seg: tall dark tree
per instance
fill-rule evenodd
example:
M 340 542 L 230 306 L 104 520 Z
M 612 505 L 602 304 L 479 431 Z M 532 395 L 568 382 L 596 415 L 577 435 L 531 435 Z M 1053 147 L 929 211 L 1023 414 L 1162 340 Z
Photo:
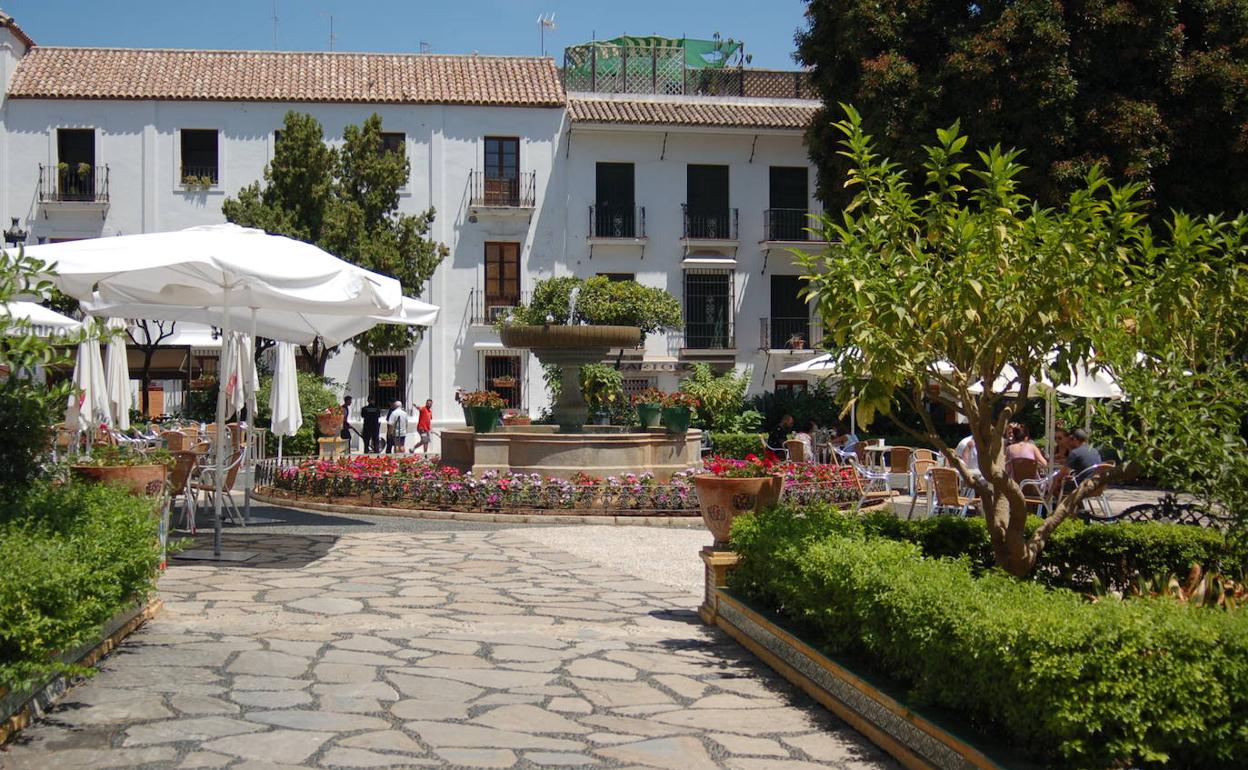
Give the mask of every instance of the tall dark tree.
M 1092 164 L 1102 164 L 1112 176 L 1141 183 L 1158 216 L 1173 208 L 1199 213 L 1242 209 L 1248 201 L 1248 2 L 1241 0 L 992 0 L 960 3 L 937 0 L 809 0 L 808 29 L 798 34 L 798 59 L 810 66 L 825 107 L 809 131 L 811 153 L 820 171 L 820 195 L 833 208 L 849 200 L 839 183 L 848 167 L 837 153 L 834 123 L 843 114 L 837 103 L 853 103 L 862 112 L 865 128 L 878 139 L 877 150 L 913 170 L 925 160 L 917 148 L 940 127 L 958 120 L 981 148 L 999 144 L 1023 150 L 1023 189 L 1043 204 L 1053 205 L 1079 184 Z
M 225 200 L 223 210 L 229 221 L 310 242 L 347 261 L 399 279 L 406 295 L 419 295 L 449 250 L 428 237 L 435 213 L 432 208 L 416 216 L 398 212 L 399 194 L 410 176 L 410 164 L 404 152 L 387 151 L 383 142 L 381 118 L 376 113 L 359 125 L 346 127 L 340 148 L 326 145 L 321 124 L 308 114 L 287 112 L 272 162 L 265 167 L 264 180 L 242 188 L 237 199 Z M 351 341 L 364 352 L 406 347 L 420 332 L 409 327 L 381 326 Z M 334 350 L 318 343 L 302 349 L 317 374 L 323 374 L 325 363 Z

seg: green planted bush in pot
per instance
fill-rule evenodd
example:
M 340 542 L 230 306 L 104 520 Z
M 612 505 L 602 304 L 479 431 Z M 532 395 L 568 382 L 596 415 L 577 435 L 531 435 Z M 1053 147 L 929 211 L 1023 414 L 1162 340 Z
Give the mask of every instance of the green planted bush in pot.
M 506 406 L 506 402 L 494 391 L 470 391 L 463 395 L 461 402 L 470 411 L 474 431 L 478 433 L 491 433 L 498 424 L 501 412 Z
M 633 396 L 632 401 L 636 409 L 638 420 L 643 429 L 660 427 L 664 400 L 667 395 L 659 389 L 650 387 Z
M 682 434 L 687 433 L 693 415 L 693 411 L 699 407 L 700 401 L 687 393 L 677 391 L 667 395 L 664 400 L 662 414 L 662 422 L 669 434 Z

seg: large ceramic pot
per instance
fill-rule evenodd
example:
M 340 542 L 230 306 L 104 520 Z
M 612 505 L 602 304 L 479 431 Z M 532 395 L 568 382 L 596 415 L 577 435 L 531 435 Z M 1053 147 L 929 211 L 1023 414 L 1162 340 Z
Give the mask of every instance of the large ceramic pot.
M 640 423 L 642 428 L 652 428 L 659 427 L 662 415 L 662 405 L 654 403 L 636 404 L 636 409 Z
M 773 476 L 757 478 L 726 478 L 710 475 L 696 475 L 693 479 L 704 523 L 714 536 L 716 549 L 727 549 L 731 522 L 740 515 L 776 505 L 783 489 L 783 477 Z
M 675 406 L 673 407 L 664 407 L 661 414 L 662 418 L 662 422 L 665 427 L 668 434 L 683 434 L 687 433 L 692 417 L 692 413 L 689 407 L 683 406 Z
M 470 408 L 472 425 L 476 433 L 489 433 L 495 430 L 498 423 L 499 417 L 501 410 L 497 408 L 485 406 L 472 406 Z
M 320 436 L 337 438 L 340 435 L 343 423 L 343 416 L 340 410 L 332 413 L 319 413 L 316 417 L 317 428 Z
M 81 480 L 93 483 L 120 484 L 133 494 L 138 495 L 155 496 L 161 494 L 164 488 L 167 471 L 166 466 L 159 464 L 120 466 L 101 466 L 79 465 L 72 466 L 72 474 Z
M 473 425 L 471 410 L 471 407 L 466 405 L 462 405 L 463 412 L 465 425 L 467 427 L 472 427 Z

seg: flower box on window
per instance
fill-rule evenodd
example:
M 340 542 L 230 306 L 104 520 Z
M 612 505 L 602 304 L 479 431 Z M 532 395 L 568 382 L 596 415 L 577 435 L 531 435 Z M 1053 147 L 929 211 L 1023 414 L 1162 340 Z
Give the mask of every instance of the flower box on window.
M 398 383 L 398 373 L 381 373 L 376 376 L 376 383 L 378 387 L 395 387 Z

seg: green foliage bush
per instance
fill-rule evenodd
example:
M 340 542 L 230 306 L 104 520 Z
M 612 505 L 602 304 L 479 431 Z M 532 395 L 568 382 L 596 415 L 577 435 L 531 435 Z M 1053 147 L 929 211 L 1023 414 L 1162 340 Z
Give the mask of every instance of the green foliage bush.
M 570 298 L 573 287 L 579 287 L 572 323 L 584 323 L 592 325 L 639 326 L 643 336 L 664 329 L 678 328 L 681 324 L 680 304 L 676 298 L 662 289 L 642 286 L 633 281 L 612 281 L 602 275 L 586 279 L 567 276 L 546 279 L 536 283 L 530 303 L 516 308 L 508 321 L 515 324 L 540 325 L 547 323 L 548 316 L 556 324 L 569 323 Z
M 340 403 L 338 395 L 331 387 L 332 381 L 318 375 L 300 371 L 297 375 L 300 405 L 303 416 L 303 423 L 296 435 L 283 438 L 283 455 L 293 456 L 317 454 L 315 414 Z M 257 397 L 258 425 L 267 428 L 271 425 L 271 412 L 269 402 L 272 386 L 272 376 L 261 376 Z M 278 438 L 269 432 L 266 436 L 266 452 L 275 456 Z
M 154 589 L 154 580 L 160 557 L 157 535 L 158 521 L 151 501 L 133 496 L 118 487 L 78 483 L 57 485 L 39 482 L 13 503 L 0 509 L 0 687 L 19 688 L 43 675 L 68 668 L 49 661 L 54 654 L 83 644 L 112 616 Z
M 909 688 L 916 699 L 947 708 L 1041 760 L 1046 767 L 1097 770 L 1113 767 L 1248 768 L 1248 614 L 1190 607 L 1169 600 L 1089 601 L 1073 592 L 1007 577 L 996 571 L 976 577 L 966 560 L 926 558 L 918 545 L 864 535 L 854 520 L 815 507 L 800 518 L 782 507 L 734 521 L 732 542 L 744 560 L 731 576 L 731 587 L 759 605 L 780 611 L 833 654 L 856 656 Z
M 711 444 L 716 455 L 728 458 L 743 459 L 750 454 L 761 456 L 765 450 L 764 436 L 754 433 L 711 433 Z
M 705 430 L 728 433 L 739 433 L 757 430 L 761 427 L 761 414 L 745 408 L 745 395 L 751 377 L 748 370 L 739 371 L 731 370 L 716 377 L 707 363 L 699 363 L 694 365 L 692 374 L 681 382 L 680 390 L 697 398 L 700 403 L 692 422 L 693 426 Z

